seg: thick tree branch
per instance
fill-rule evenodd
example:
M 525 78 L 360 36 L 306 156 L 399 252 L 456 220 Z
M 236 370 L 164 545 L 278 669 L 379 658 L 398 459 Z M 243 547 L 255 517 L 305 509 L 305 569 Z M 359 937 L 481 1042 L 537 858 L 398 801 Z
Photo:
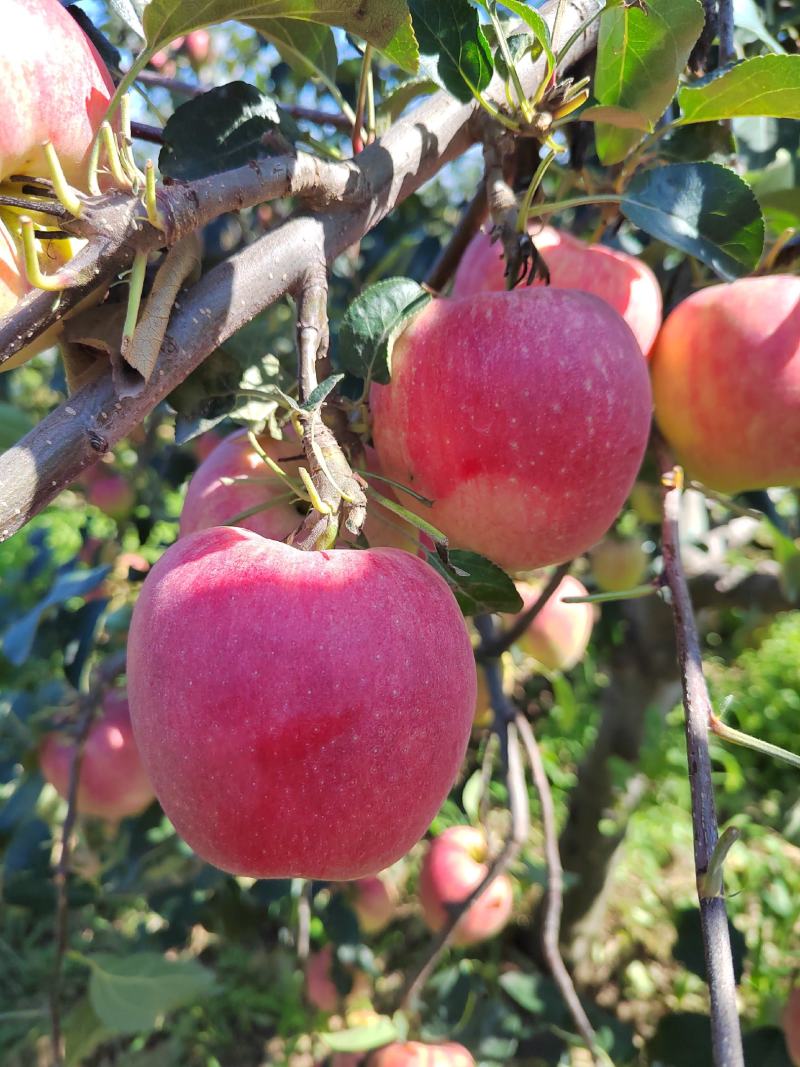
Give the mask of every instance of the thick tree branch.
M 86 467 L 125 436 L 221 343 L 266 307 L 298 286 L 321 246 L 328 264 L 374 228 L 397 204 L 409 196 L 476 140 L 475 105 L 461 104 L 445 93 L 438 93 L 387 132 L 382 139 L 364 150 L 356 163 L 333 164 L 347 193 L 358 187 L 367 191 L 368 199 L 312 215 L 299 214 L 209 272 L 179 300 L 150 383 L 136 398 L 118 399 L 109 373 L 101 376 L 44 419 L 31 433 L 0 457 L 0 541 L 10 536 L 46 505 Z M 212 193 L 226 202 L 225 211 L 258 203 L 270 189 L 277 196 L 297 174 L 280 173 L 281 160 L 267 160 L 208 180 L 208 218 L 214 218 L 210 203 Z M 41 307 L 41 294 L 25 298 L 21 311 L 0 325 L 0 352 L 35 320 L 30 303 L 39 301 L 38 314 L 45 317 L 50 307 Z M 597 9 L 599 0 L 571 0 L 564 7 L 556 49 Z M 180 188 L 176 183 L 165 191 L 185 198 L 184 210 L 172 225 L 184 232 L 197 227 L 197 183 Z M 596 44 L 596 20 L 571 48 L 566 65 L 586 54 Z M 525 65 L 521 73 L 526 90 L 533 91 L 542 77 L 545 65 L 541 59 Z M 553 0 L 541 10 L 552 21 L 557 3 Z M 245 192 L 232 178 L 245 183 Z
M 724 896 L 707 896 L 702 887 L 718 838 L 718 829 L 708 739 L 712 707 L 703 672 L 699 638 L 688 587 L 681 558 L 679 536 L 680 488 L 674 487 L 665 492 L 662 543 L 665 579 L 672 596 L 672 607 L 683 694 L 689 776 L 691 793 L 695 862 L 709 992 L 713 1050 L 715 1067 L 745 1067 L 736 1001 L 736 986 Z M 673 468 L 673 462 L 664 443 L 659 442 L 659 455 L 664 473 L 669 474 Z

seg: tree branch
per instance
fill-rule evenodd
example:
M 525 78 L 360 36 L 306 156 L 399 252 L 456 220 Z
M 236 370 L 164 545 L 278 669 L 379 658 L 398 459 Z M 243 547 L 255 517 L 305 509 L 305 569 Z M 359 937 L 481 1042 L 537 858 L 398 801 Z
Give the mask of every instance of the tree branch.
M 358 162 L 333 164 L 346 190 L 362 183 L 368 199 L 312 215 L 302 212 L 207 273 L 194 287 L 180 297 L 150 383 L 136 398 L 118 399 L 109 372 L 83 388 L 0 458 L 0 541 L 11 536 L 77 477 L 83 469 L 125 436 L 217 347 L 261 311 L 298 286 L 321 246 L 328 264 L 362 238 L 398 205 L 477 139 L 475 104 L 461 104 L 445 93 L 437 93 L 360 154 Z M 168 186 L 164 192 L 184 198 L 177 231 L 195 229 L 201 216 L 209 220 L 224 210 L 235 210 L 286 190 L 290 175 L 275 170 L 287 161 L 270 159 L 206 180 L 207 204 L 203 213 L 197 209 L 198 183 Z M 27 342 L 32 320 L 48 317 L 52 293 L 25 297 L 19 312 L 0 323 L 0 351 L 10 344 L 15 352 Z M 569 0 L 561 20 L 556 49 L 598 8 L 598 0 Z M 596 20 L 571 48 L 565 64 L 572 63 L 594 47 L 597 31 Z M 523 83 L 529 92 L 538 85 L 545 67 L 541 58 L 522 68 Z M 552 0 L 541 11 L 552 22 L 557 3 Z M 116 261 L 116 269 L 132 259 L 132 249 Z M 217 199 L 217 209 L 212 212 L 211 198 Z
M 540 803 L 547 875 L 543 920 L 541 929 L 542 945 L 545 960 L 573 1019 L 576 1028 L 597 1063 L 602 1057 L 595 1032 L 584 1010 L 561 954 L 559 945 L 563 894 L 563 872 L 559 850 L 557 828 L 551 790 L 535 735 L 527 719 L 519 711 L 515 717 L 515 722 L 527 754 Z
M 664 492 L 662 542 L 665 578 L 672 597 L 672 608 L 682 685 L 693 825 L 695 865 L 709 991 L 713 1051 L 715 1067 L 745 1067 L 736 1001 L 736 988 L 725 901 L 723 896 L 707 896 L 701 887 L 719 837 L 708 741 L 708 729 L 713 710 L 704 676 L 698 633 L 680 552 L 679 523 L 681 490 L 676 486 Z M 664 441 L 657 439 L 659 457 L 665 476 L 675 468 Z
M 718 23 L 719 45 L 719 66 L 723 66 L 734 61 L 737 57 L 734 42 L 734 19 L 733 0 L 718 0 Z

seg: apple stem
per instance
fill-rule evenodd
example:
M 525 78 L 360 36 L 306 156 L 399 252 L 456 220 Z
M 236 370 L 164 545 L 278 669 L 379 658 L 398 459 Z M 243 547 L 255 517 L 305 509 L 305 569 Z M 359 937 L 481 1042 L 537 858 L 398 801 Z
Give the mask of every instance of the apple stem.
M 147 253 L 141 252 L 135 255 L 129 278 L 129 289 L 126 315 L 124 323 L 121 344 L 121 354 L 125 357 L 132 343 L 139 315 L 148 259 Z
M 72 216 L 76 218 L 80 217 L 82 209 L 82 203 L 79 197 L 66 180 L 57 152 L 51 142 L 46 141 L 43 148 L 51 178 L 52 186 L 58 200 Z
M 117 186 L 122 189 L 131 189 L 131 182 L 123 168 L 119 150 L 115 136 L 109 123 L 103 122 L 100 128 L 100 141 L 105 149 L 110 171 Z
M 37 243 L 33 221 L 28 216 L 21 216 L 19 220 L 22 240 L 24 266 L 27 277 L 31 285 L 39 289 L 50 292 L 60 292 L 76 282 L 76 278 L 71 275 L 65 276 L 64 272 L 55 272 L 49 276 L 42 272 L 39 261 Z
M 132 138 L 130 114 L 130 99 L 126 92 L 120 99 L 120 153 L 121 163 L 135 192 L 139 190 L 145 183 L 145 176 L 136 165 L 132 150 Z
M 145 187 L 144 202 L 148 219 L 155 228 L 162 231 L 166 231 L 166 223 L 163 214 L 158 206 L 156 189 L 155 170 L 152 160 L 148 159 L 145 168 Z
M 712 710 L 709 721 L 709 725 L 712 732 L 723 740 L 735 745 L 746 748 L 786 763 L 800 770 L 800 756 L 788 750 L 726 725 Z
M 709 748 L 709 726 L 713 728 L 714 714 L 704 674 L 697 626 L 681 557 L 679 522 L 683 480 L 663 439 L 656 435 L 656 445 L 664 477 L 662 540 L 665 579 L 672 596 L 672 608 L 682 685 L 693 826 L 695 868 L 698 885 L 709 870 L 718 844 L 718 827 Z M 708 978 L 713 1055 L 715 1067 L 744 1067 L 742 1040 L 736 1000 L 736 984 L 724 895 L 705 897 L 699 892 L 700 916 Z
M 701 899 L 724 897 L 723 878 L 723 870 L 725 861 L 732 846 L 742 835 L 736 827 L 728 827 L 719 838 L 712 854 L 707 871 L 698 880 L 698 894 Z

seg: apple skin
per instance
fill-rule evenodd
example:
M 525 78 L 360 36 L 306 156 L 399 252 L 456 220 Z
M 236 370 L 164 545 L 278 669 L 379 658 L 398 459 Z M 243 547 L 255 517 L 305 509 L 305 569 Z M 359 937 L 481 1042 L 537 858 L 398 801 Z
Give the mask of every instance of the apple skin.
M 565 604 L 562 598 L 576 596 L 588 596 L 588 591 L 580 581 L 571 575 L 566 575 L 542 609 L 517 642 L 520 648 L 546 669 L 552 671 L 566 671 L 572 669 L 583 657 L 588 646 L 594 622 L 595 609 L 592 604 Z M 527 609 L 537 600 L 544 583 L 531 583 L 517 582 L 516 586 Z
M 651 363 L 657 423 L 689 475 L 715 490 L 726 493 L 800 483 L 800 277 L 775 275 L 744 279 L 728 284 L 711 286 L 691 295 L 674 309 L 667 318 L 655 346 Z
M 268 500 L 285 497 L 289 490 L 279 477 L 271 472 L 251 445 L 246 429 L 233 433 L 220 442 L 202 462 L 190 481 L 180 519 L 180 536 L 210 527 L 229 524 L 237 515 Z M 420 540 L 412 527 L 374 501 L 369 501 L 364 533 L 371 547 L 394 547 L 414 551 Z M 302 523 L 302 514 L 288 498 L 239 521 L 235 525 L 274 540 L 285 540 Z M 292 434 L 279 441 L 267 435 L 260 437 L 261 448 L 291 477 L 297 480 L 302 446 Z M 366 468 L 381 474 L 374 450 L 368 447 L 365 456 Z M 225 478 L 256 478 L 260 480 L 224 485 Z M 392 488 L 378 482 L 380 494 L 393 499 Z
M 632 538 L 623 539 L 607 537 L 590 551 L 589 556 L 592 575 L 599 590 L 606 592 L 623 592 L 634 588 L 643 582 L 647 573 L 649 558 L 640 540 Z
M 331 976 L 331 971 L 333 959 L 333 946 L 328 944 L 318 951 L 310 954 L 306 963 L 305 972 L 305 994 L 309 1003 L 319 1011 L 329 1014 L 337 1009 L 340 999 L 340 994 Z
M 603 299 L 626 320 L 645 355 L 651 350 L 662 322 L 662 295 L 657 279 L 649 267 L 636 257 L 600 244 L 588 245 L 574 236 L 546 226 L 539 232 L 531 231 L 536 247 L 543 255 L 550 272 L 552 287 L 582 290 Z M 480 292 L 506 290 L 505 263 L 500 242 L 492 243 L 488 234 L 478 233 L 467 247 L 455 276 L 452 295 L 456 297 L 468 297 Z M 543 281 L 537 280 L 536 285 L 544 285 Z
M 89 480 L 86 490 L 86 497 L 88 502 L 97 507 L 114 520 L 120 522 L 127 518 L 135 504 L 135 496 L 133 490 L 124 477 L 115 473 L 96 475 Z
M 123 693 L 111 690 L 104 699 L 101 716 L 90 727 L 82 759 L 77 799 L 77 809 L 81 814 L 101 817 L 114 822 L 142 811 L 154 800 L 153 788 L 143 767 L 133 734 L 127 699 Z M 40 748 L 40 766 L 43 775 L 66 800 L 68 794 L 70 775 L 75 745 L 73 740 L 58 733 L 50 733 L 44 739 Z
M 351 905 L 358 918 L 360 930 L 369 935 L 379 934 L 393 921 L 396 908 L 395 898 L 384 880 L 376 876 L 358 879 L 351 887 Z
M 791 990 L 782 1014 L 782 1023 L 787 1051 L 790 1059 L 796 1067 L 800 1067 L 800 984 Z
M 0 181 L 15 173 L 45 177 L 49 174 L 41 145 L 50 140 L 58 155 L 68 181 L 80 187 L 85 187 L 87 162 L 95 132 L 102 121 L 114 89 L 110 76 L 93 45 L 57 0 L 2 0 L 3 17 L 0 43 Z
M 466 626 L 447 583 L 415 555 L 397 550 L 303 552 L 242 529 L 219 527 L 189 535 L 170 547 L 149 573 L 133 613 L 128 644 L 128 681 L 134 730 L 146 768 L 165 811 L 178 832 L 201 857 L 228 872 L 262 878 L 301 877 L 343 882 L 374 874 L 395 862 L 423 835 L 456 778 L 469 738 L 476 688 L 474 660 Z
M 575 291 L 540 288 L 519 291 L 483 293 L 466 299 L 440 298 L 429 304 L 394 344 L 391 384 L 371 388 L 374 444 L 386 475 L 435 501 L 430 509 L 409 498 L 405 503 L 442 530 L 454 546 L 479 552 L 508 570 L 527 570 L 572 559 L 596 543 L 615 520 L 632 486 L 642 460 L 650 428 L 651 396 L 646 363 L 630 330 L 616 312 L 595 296 Z
M 368 1067 L 474 1067 L 476 1061 L 465 1047 L 457 1043 L 429 1044 L 413 1041 L 402 1043 L 394 1043 L 374 1052 L 367 1061 Z
M 487 842 L 482 830 L 465 825 L 448 828 L 431 842 L 422 863 L 419 882 L 419 895 L 426 924 L 434 932 L 440 930 L 447 920 L 447 912 L 444 905 L 457 903 L 464 900 L 486 875 Z M 511 882 L 506 875 L 500 875 L 474 903 L 459 921 L 453 943 L 462 946 L 471 945 L 495 936 L 507 923 L 512 911 L 513 897 Z

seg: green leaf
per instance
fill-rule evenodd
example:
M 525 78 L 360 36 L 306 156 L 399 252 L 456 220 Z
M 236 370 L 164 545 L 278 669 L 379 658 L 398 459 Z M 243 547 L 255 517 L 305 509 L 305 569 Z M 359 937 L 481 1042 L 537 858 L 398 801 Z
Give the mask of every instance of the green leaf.
M 437 57 L 438 74 L 447 90 L 459 100 L 467 102 L 489 85 L 493 71 L 493 60 L 490 47 L 478 19 L 478 14 L 467 0 L 409 0 L 414 29 L 423 54 Z
M 548 61 L 548 69 L 545 77 L 549 78 L 556 64 L 556 59 L 552 49 L 550 31 L 548 24 L 537 11 L 518 0 L 500 0 L 503 6 L 507 8 L 524 21 L 529 28 L 540 45 Z
M 283 154 L 300 133 L 293 120 L 280 112 L 275 102 L 252 85 L 238 81 L 214 88 L 177 108 L 164 126 L 164 144 L 159 155 L 159 166 L 163 174 L 173 178 L 190 181 L 245 165 L 255 159 Z
M 478 554 L 464 550 L 450 550 L 449 555 L 449 566 L 445 567 L 437 553 L 428 551 L 427 559 L 449 584 L 464 615 L 473 615 L 491 612 L 507 612 L 516 614 L 523 609 L 522 600 L 511 578 L 493 562 Z
M 722 159 L 734 156 L 736 152 L 736 142 L 728 124 L 714 122 L 678 127 L 659 142 L 658 149 L 660 157 L 669 162 L 693 162 L 718 157 Z
M 380 1017 L 376 1022 L 368 1026 L 356 1027 L 318 1035 L 326 1046 L 335 1052 L 350 1052 L 354 1053 L 370 1051 L 397 1040 L 399 1035 L 397 1027 L 389 1017 Z
M 277 19 L 295 19 L 342 28 L 372 44 L 398 65 L 411 73 L 417 73 L 419 55 L 406 0 L 315 0 L 152 0 L 144 12 L 143 22 L 149 51 L 165 46 L 176 37 L 196 29 L 231 20 L 244 22 L 266 36 L 270 35 L 270 25 Z
M 785 50 L 778 40 L 769 32 L 764 23 L 762 14 L 755 0 L 734 0 L 734 21 L 736 26 L 749 32 L 774 52 L 785 54 Z
M 652 124 L 645 114 L 629 109 L 613 105 L 592 105 L 584 109 L 580 114 L 581 120 L 608 124 L 620 129 L 637 130 L 643 133 L 651 130 Z
M 594 92 L 599 105 L 617 107 L 642 116 L 648 121 L 646 129 L 652 130 L 672 99 L 692 48 L 704 26 L 704 14 L 700 0 L 648 0 L 643 6 L 619 4 L 606 8 L 601 15 Z M 598 155 L 605 166 L 621 162 L 640 138 L 629 122 L 623 126 L 614 120 L 597 126 L 596 135 Z
M 210 993 L 214 986 L 214 976 L 193 959 L 171 961 L 152 951 L 123 956 L 101 953 L 89 957 L 80 955 L 79 959 L 91 968 L 89 995 L 92 1006 L 98 1018 L 109 1031 L 120 1034 L 146 1033 L 154 1029 L 161 1017 Z
M 302 406 L 302 410 L 311 412 L 316 408 L 321 407 L 327 397 L 331 392 L 344 378 L 344 374 L 336 374 L 330 376 L 317 386 Z
M 400 116 L 407 106 L 419 97 L 425 95 L 429 95 L 437 91 L 439 87 L 435 80 L 428 78 L 406 80 L 384 96 L 377 108 L 377 130 L 378 134 L 385 132 Z
M 337 345 L 337 363 L 343 369 L 360 378 L 386 384 L 390 381 L 392 350 L 396 339 L 408 323 L 432 298 L 416 281 L 405 278 L 391 278 L 379 282 L 365 290 L 348 308 L 341 323 Z
M 715 163 L 702 162 L 685 164 L 670 164 L 638 173 L 630 183 L 621 202 L 621 210 L 632 223 L 653 236 L 693 256 L 713 269 L 725 280 L 732 280 L 753 271 L 759 262 L 764 243 L 764 222 L 759 204 L 749 186 L 731 170 Z
M 83 997 L 72 1008 L 63 1022 L 63 1033 L 66 1052 L 65 1061 L 66 1067 L 79 1067 L 84 1064 L 99 1045 L 111 1037 L 108 1031 L 99 1020 L 91 1005 L 88 997 Z
M 231 411 L 236 403 L 236 393 L 242 377 L 242 369 L 236 358 L 220 347 L 167 396 L 167 402 L 176 413 L 188 419 L 216 419 Z
M 335 83 L 338 64 L 338 53 L 333 33 L 329 27 L 295 19 L 274 18 L 264 22 L 260 30 L 261 35 L 274 45 L 285 62 L 300 76 L 309 79 L 318 78 L 327 84 Z
M 719 72 L 701 85 L 684 86 L 677 97 L 682 110 L 680 124 L 685 124 L 733 118 L 758 116 L 796 119 L 800 118 L 800 55 L 765 55 L 752 58 Z
M 510 971 L 501 975 L 498 981 L 501 988 L 516 1003 L 525 1010 L 535 1015 L 541 1014 L 545 1009 L 545 1002 L 540 994 L 541 976 L 536 974 L 527 974 L 515 971 Z
M 462 790 L 461 804 L 470 822 L 476 826 L 479 822 L 479 811 L 481 798 L 483 794 L 483 774 L 479 768 L 467 779 Z

